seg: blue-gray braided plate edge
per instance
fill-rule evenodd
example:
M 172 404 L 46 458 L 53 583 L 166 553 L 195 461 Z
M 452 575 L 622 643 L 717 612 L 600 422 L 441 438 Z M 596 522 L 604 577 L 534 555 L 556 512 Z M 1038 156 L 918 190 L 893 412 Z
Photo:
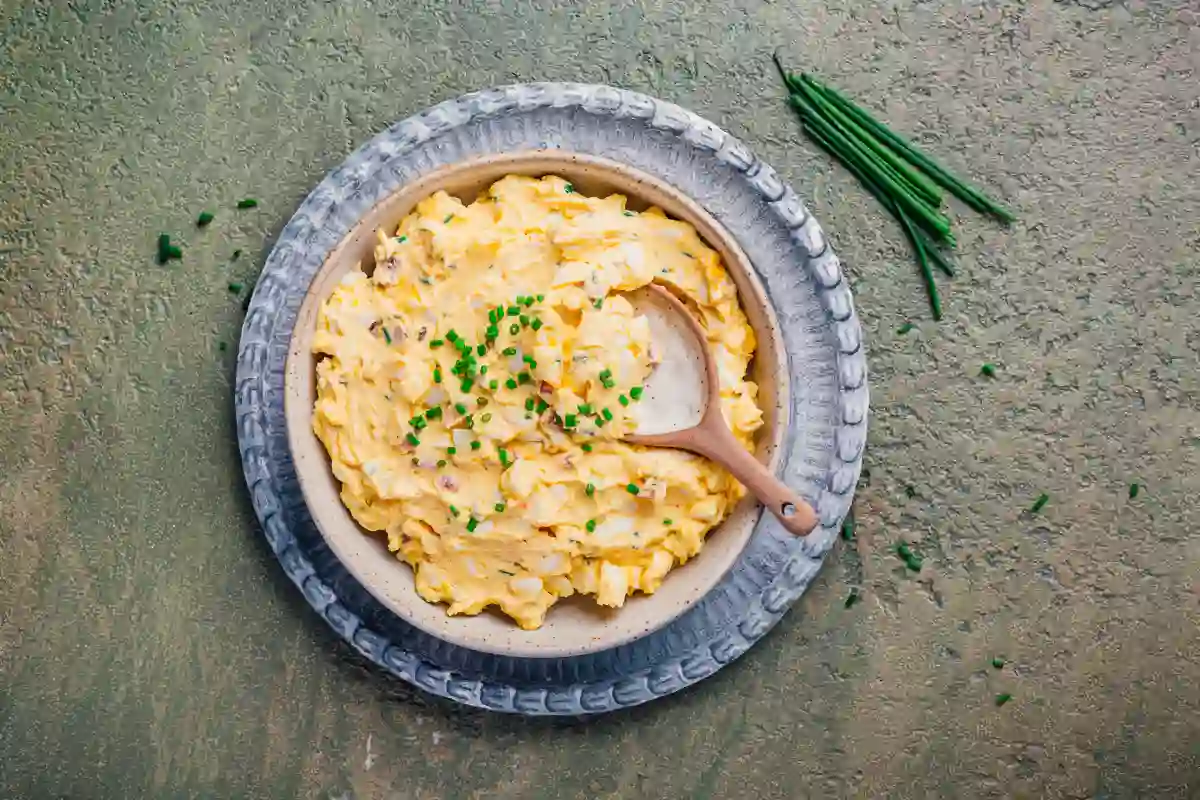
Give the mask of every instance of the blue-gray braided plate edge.
M 851 505 L 866 441 L 868 393 L 865 351 L 850 289 L 820 227 L 791 188 L 741 142 L 707 120 L 676 105 L 641 94 L 600 85 L 537 83 L 498 87 L 449 100 L 393 125 L 356 151 L 305 199 L 277 240 L 258 281 L 241 330 L 235 386 L 235 412 L 240 453 L 253 504 L 267 541 L 290 578 L 321 617 L 369 660 L 427 692 L 479 708 L 531 715 L 591 715 L 640 704 L 700 681 L 734 660 L 771 629 L 815 577 Z M 330 251 L 371 207 L 400 187 L 437 168 L 475 155 L 551 147 L 606 157 L 629 164 L 669 182 L 704 206 L 739 242 L 756 268 L 774 305 L 783 332 L 792 379 L 789 435 L 782 452 L 780 476 L 816 508 L 822 524 L 804 540 L 789 535 L 770 514 L 762 514 L 735 566 L 695 605 L 663 628 L 611 650 L 564 659 L 517 658 L 467 650 L 423 633 L 385 609 L 347 573 L 325 544 L 305 506 L 287 444 L 283 407 L 285 359 L 299 307 L 312 279 Z

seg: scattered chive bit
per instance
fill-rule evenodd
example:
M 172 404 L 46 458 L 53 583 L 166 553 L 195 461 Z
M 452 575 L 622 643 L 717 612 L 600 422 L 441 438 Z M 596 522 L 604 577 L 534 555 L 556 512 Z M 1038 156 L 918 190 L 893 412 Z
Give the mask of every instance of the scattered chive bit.
M 515 379 L 510 377 L 505 381 L 505 385 L 508 389 L 512 390 L 516 389 L 518 385 Z
M 446 449 L 447 454 L 452 456 L 457 454 L 457 447 L 451 446 Z
M 420 416 L 410 419 L 410 423 L 415 430 L 419 431 L 425 428 L 427 424 L 424 418 Z
M 539 303 L 544 302 L 545 298 L 545 294 L 538 294 L 536 297 L 536 301 Z
M 1128 494 L 1129 498 L 1133 499 L 1137 498 L 1140 492 L 1140 485 L 1137 483 L 1131 483 L 1129 487 Z
M 623 216 L 630 217 L 635 216 L 635 212 L 627 210 L 623 212 Z
M 237 209 L 249 209 L 257 207 L 258 203 L 257 199 L 251 198 L 245 198 L 238 201 L 236 205 Z
M 529 327 L 530 323 L 530 319 L 528 315 L 522 314 L 518 317 L 519 323 L 522 327 Z
M 664 518 L 663 521 L 663 525 L 668 526 L 674 525 L 673 524 L 673 520 L 669 518 Z
M 577 410 L 578 414 L 585 416 L 591 415 L 592 411 L 591 405 L 587 403 L 583 403 L 578 406 Z
M 459 516 L 459 511 L 457 507 L 453 505 L 449 505 L 449 509 L 452 515 L 456 517 Z
M 606 407 L 601 410 L 601 415 L 605 421 L 613 421 L 614 416 L 609 408 Z
M 443 223 L 446 224 L 453 220 L 455 216 L 454 214 L 449 214 L 444 218 Z
M 166 264 L 169 260 L 176 259 L 181 259 L 182 255 L 181 249 L 171 244 L 170 237 L 167 233 L 161 233 L 157 240 L 157 259 L 159 264 Z
M 844 519 L 841 528 L 841 535 L 842 539 L 848 542 L 855 540 L 855 533 L 856 523 L 852 509 Z
M 1001 693 L 996 696 L 995 701 L 996 706 L 999 707 L 1004 705 L 1012 699 L 1012 695 L 1009 693 Z
M 536 405 L 536 411 L 540 414 L 545 412 L 549 407 L 549 403 L 542 398 L 538 397 Z
M 492 417 L 492 413 L 484 413 L 481 418 L 482 422 L 487 423 L 491 421 Z
M 521 360 L 528 365 L 529 365 L 530 369 L 536 369 L 536 361 L 531 355 L 525 355 Z
M 231 282 L 227 284 L 227 288 L 230 293 L 239 294 L 243 290 L 244 286 L 241 282 Z
M 588 443 L 581 444 L 581 449 L 585 452 L 592 452 L 593 448 L 592 444 Z
M 520 326 L 518 323 L 514 323 L 509 326 L 509 333 L 512 335 L 516 335 L 520 330 Z
M 473 517 L 470 517 L 466 525 L 467 532 L 474 532 L 478 525 L 478 520 Z
M 497 379 L 493 379 L 489 381 L 488 386 L 490 390 L 494 392 L 498 389 L 499 383 Z
M 411 462 L 412 466 L 416 467 L 420 465 L 420 460 L 418 457 L 414 456 L 411 458 Z
M 626 485 L 626 491 L 635 496 L 639 494 L 640 490 L 635 484 L 631 483 Z
M 565 427 L 569 428 L 573 428 L 577 426 L 578 422 L 578 417 L 574 414 L 567 414 L 564 419 L 564 423 Z
M 487 349 L 485 344 L 477 344 L 476 351 L 479 356 L 486 355 Z
M 980 374 L 989 378 L 994 378 L 996 373 L 996 369 L 994 365 L 990 363 L 984 363 L 980 369 Z
M 438 349 L 444 345 L 444 339 L 437 338 L 430 340 L 429 345 L 430 349 Z
M 464 378 L 460 384 L 460 390 L 464 393 L 469 392 L 473 386 L 474 381 L 470 378 Z
M 594 495 L 596 488 L 593 483 L 588 483 L 585 488 L 585 494 L 590 497 Z
M 531 397 L 526 399 L 524 406 L 527 411 L 532 411 L 535 406 L 535 400 Z
M 434 383 L 440 384 L 442 381 L 442 374 L 439 366 L 434 368 L 433 375 L 433 379 Z
M 1043 507 L 1047 504 L 1050 499 L 1048 493 L 1041 493 L 1030 508 L 1028 512 L 1036 514 L 1041 511 Z
M 844 603 L 844 608 L 849 609 L 851 608 L 857 603 L 860 598 L 860 596 L 856 590 L 851 590 Z
M 629 404 L 629 399 L 624 394 L 618 395 L 618 400 L 621 405 L 627 407 Z
M 897 329 L 896 333 L 899 335 L 904 335 L 910 332 L 916 328 L 916 325 L 911 322 L 906 322 Z
M 530 326 L 532 330 L 537 331 L 543 326 L 541 319 L 536 317 L 532 319 Z
M 205 227 L 211 223 L 214 218 L 214 214 L 207 211 L 203 211 L 198 216 L 196 223 L 198 227 Z
M 413 446 L 419 446 L 420 442 L 419 438 L 411 432 L 405 435 L 406 440 Z
M 507 316 L 512 317 L 518 317 L 522 311 L 518 305 L 513 305 L 506 308 L 506 312 Z
M 494 505 L 494 509 L 497 513 L 501 513 L 505 511 L 506 506 L 503 502 L 499 502 Z
M 575 191 L 573 186 L 570 182 L 564 185 L 564 193 L 570 194 Z
M 527 371 L 523 371 L 518 374 L 518 383 L 522 385 L 527 384 L 532 382 L 532 378 L 531 374 Z
M 508 356 L 512 356 L 516 355 L 517 351 L 516 347 L 509 347 L 502 351 L 503 355 Z
M 385 340 L 388 345 L 392 345 L 392 339 L 389 331 L 387 327 L 383 327 L 382 329 Z
M 640 400 L 643 394 L 644 389 L 640 386 L 636 386 L 631 388 L 629 392 L 630 397 L 634 400 Z
M 1002 669 L 1005 665 L 1005 659 L 1001 657 L 995 657 L 991 659 L 991 665 L 996 669 Z
M 481 449 L 482 444 L 479 440 L 475 440 L 470 443 L 470 450 L 477 450 Z
M 231 257 L 231 260 L 235 261 L 241 257 L 242 253 L 242 249 L 235 249 Z
M 509 571 L 501 569 L 497 571 L 507 576 L 513 577 L 516 573 Z
M 920 556 L 913 552 L 908 544 L 904 542 L 900 542 L 896 548 L 897 555 L 904 561 L 907 568 L 915 572 L 919 572 L 922 566 L 923 560 Z
M 592 533 L 595 531 L 597 523 L 594 519 L 591 519 L 586 522 L 585 527 L 588 532 Z
M 593 302 L 593 306 L 597 309 L 601 309 L 603 302 L 603 298 L 596 298 Z
M 402 244 L 406 242 L 408 237 L 406 235 L 404 236 L 394 237 L 395 243 Z
M 509 462 L 509 456 L 508 452 L 505 448 L 501 447 L 498 450 L 498 457 L 502 466 L 507 466 Z
M 445 338 L 452 343 L 456 343 L 459 339 L 459 335 L 454 329 L 450 329 L 446 334 Z
M 441 459 L 437 461 L 437 467 L 442 468 L 446 466 L 447 465 L 447 461 L 443 459 Z
M 462 419 L 463 423 L 468 430 L 473 429 L 475 424 L 474 419 L 472 415 L 467 415 Z
M 223 341 L 222 341 L 218 343 L 218 347 L 221 352 L 225 352 L 227 349 L 227 343 Z
M 457 403 L 454 407 L 456 411 L 461 415 L 465 415 L 467 412 L 467 406 L 462 403 Z

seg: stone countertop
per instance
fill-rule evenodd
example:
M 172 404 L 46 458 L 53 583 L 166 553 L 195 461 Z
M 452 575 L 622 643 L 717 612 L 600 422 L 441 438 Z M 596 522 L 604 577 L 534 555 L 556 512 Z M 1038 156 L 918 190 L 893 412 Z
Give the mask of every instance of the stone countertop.
M 19 798 L 247 797 L 392 798 L 1196 797 L 1200 782 L 1200 403 L 1200 80 L 1200 14 L 1191 3 L 1140 2 L 785 3 L 614 2 L 551 7 L 531 2 L 127 2 L 33 0 L 0 6 L 0 692 L 0 796 Z M 231 378 L 243 303 L 228 283 L 251 285 L 277 234 L 310 187 L 374 132 L 441 99 L 493 84 L 542 79 L 613 83 L 676 101 L 742 137 L 794 185 L 823 223 L 851 276 L 869 347 L 874 412 L 854 543 L 839 543 L 815 585 L 767 640 L 712 679 L 671 699 L 585 724 L 522 720 L 449 707 L 367 669 L 309 610 L 269 554 L 250 511 L 233 440 Z M 900 231 L 843 170 L 806 143 L 784 103 L 768 54 L 778 46 L 790 64 L 819 73 L 1013 206 L 1021 219 L 1007 230 L 956 206 L 959 278 L 942 282 L 946 319 L 934 325 Z M 154 263 L 157 232 L 171 231 L 185 252 L 182 262 Z M 919 574 L 905 569 L 893 548 L 907 540 L 925 559 Z M 217 212 L 211 227 L 193 227 L 202 209 Z M 261 200 L 256 210 L 233 209 L 245 195 Z M 1051 498 L 1038 514 L 1027 509 L 1043 491 Z M 995 380 L 978 375 L 982 362 L 997 364 Z

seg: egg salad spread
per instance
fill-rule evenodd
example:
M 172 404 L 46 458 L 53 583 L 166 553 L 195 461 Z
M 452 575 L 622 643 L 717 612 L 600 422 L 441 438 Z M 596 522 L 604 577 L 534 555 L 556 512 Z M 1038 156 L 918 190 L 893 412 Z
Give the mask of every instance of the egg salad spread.
M 726 270 L 689 224 L 669 219 L 660 210 L 630 211 L 623 196 L 587 197 L 562 178 L 507 176 L 468 206 L 442 191 L 422 201 L 391 236 L 380 234 L 374 272 L 351 271 L 321 307 L 312 350 L 319 356 L 313 427 L 330 456 L 343 502 L 363 529 L 386 533 L 388 548 L 412 566 L 421 598 L 449 604 L 448 614 L 476 614 L 495 604 L 525 629 L 537 629 L 556 600 L 580 592 L 617 608 L 634 591 L 653 593 L 671 569 L 699 553 L 707 533 L 725 517 L 745 490 L 722 469 L 698 455 L 622 443 L 636 427 L 641 387 L 657 361 L 648 323 L 621 294 L 656 280 L 684 295 L 704 327 L 718 367 L 723 416 L 747 448 L 762 420 L 756 385 L 745 378 L 757 344 Z

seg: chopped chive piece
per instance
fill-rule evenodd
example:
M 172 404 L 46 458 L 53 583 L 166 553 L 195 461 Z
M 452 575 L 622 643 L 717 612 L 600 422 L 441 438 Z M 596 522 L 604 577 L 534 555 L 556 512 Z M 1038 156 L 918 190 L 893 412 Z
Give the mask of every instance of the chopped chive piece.
M 532 330 L 537 331 L 543 326 L 541 319 L 536 317 L 531 320 L 530 326 Z
M 564 187 L 564 192 L 568 194 L 575 192 L 573 185 L 567 182 Z
M 615 382 L 610 378 L 601 380 L 603 387 L 607 389 L 611 389 L 615 387 Z
M 425 413 L 426 418 L 432 420 L 441 418 L 443 412 L 441 407 L 435 407 L 428 409 Z
M 467 532 L 474 532 L 478 525 L 478 520 L 473 517 L 470 517 L 466 525 Z
M 509 326 L 509 333 L 512 335 L 516 335 L 520 330 L 520 326 L 518 323 L 514 323 Z
M 411 460 L 411 464 L 415 467 L 420 465 L 420 460 L 418 457 L 414 456 Z
M 484 423 L 490 422 L 492 418 L 492 414 L 490 413 L 484 413 L 481 418 Z
M 899 335 L 904 335 L 910 332 L 916 328 L 916 325 L 911 322 L 906 322 L 897 329 L 896 333 Z
M 591 415 L 592 411 L 592 405 L 585 403 L 579 405 L 577 410 L 580 415 Z
M 489 323 L 494 324 L 497 320 L 495 309 L 489 309 L 488 313 L 488 317 Z
M 666 526 L 670 526 L 673 525 L 673 520 L 669 518 L 664 518 L 662 523 Z
M 388 345 L 392 345 L 392 340 L 390 332 L 386 326 L 381 329 L 382 330 L 385 340 Z
M 460 415 L 467 414 L 467 408 L 465 404 L 461 403 L 457 403 L 455 405 L 455 409 Z
M 585 523 L 585 528 L 589 533 L 593 533 L 595 530 L 597 525 L 596 520 L 590 519 Z
M 991 659 L 991 665 L 996 669 L 1002 669 L 1005 665 L 1005 660 L 1001 657 L 995 657 Z
M 516 347 L 509 347 L 502 351 L 503 355 L 508 356 L 512 356 L 516 355 L 517 351 Z
M 442 468 L 446 466 L 447 466 L 447 461 L 443 459 L 441 459 L 437 461 L 437 467 Z
M 456 455 L 457 451 L 457 448 L 453 446 L 449 446 L 446 451 L 448 455 Z
M 597 309 L 599 309 L 602 307 L 603 299 L 601 296 L 600 298 L 596 298 L 593 302 L 593 306 Z
M 486 375 L 489 369 L 488 365 L 482 365 L 479 369 L 479 374 L 482 375 Z
M 502 466 L 507 466 L 509 461 L 509 456 L 508 452 L 505 448 L 501 447 L 498 450 L 498 457 Z
M 157 242 L 157 260 L 159 264 L 165 264 L 171 257 L 171 252 L 170 235 L 163 233 L 159 235 Z
M 455 215 L 453 214 L 447 214 L 443 220 L 444 224 L 448 223 L 452 220 L 454 219 Z
M 585 452 L 592 452 L 593 448 L 592 444 L 588 443 L 581 444 L 581 449 Z
M 523 371 L 518 374 L 518 383 L 523 385 L 531 382 L 532 378 L 531 374 L 527 371 Z
M 486 355 L 487 349 L 485 344 L 477 344 L 476 351 L 479 356 Z
M 593 418 L 597 426 L 601 428 L 608 422 L 602 417 L 598 415 Z
M 994 365 L 990 363 L 984 363 L 980 369 L 980 374 L 986 377 L 994 378 L 996 373 L 996 369 Z
M 221 352 L 225 352 L 227 349 L 227 343 L 223 341 L 222 341 L 218 343 L 218 347 Z
M 1029 509 L 1030 513 L 1037 513 L 1046 505 L 1050 498 L 1047 493 L 1041 493 Z
M 473 429 L 475 424 L 474 420 L 473 415 L 466 415 L 463 419 L 463 423 L 467 429 Z
M 499 330 L 496 324 L 490 324 L 485 330 L 485 339 L 493 340 L 499 337 Z
M 622 406 L 628 406 L 630 401 L 624 394 L 622 394 L 617 397 L 619 402 Z
M 412 426 L 415 430 L 419 431 L 425 428 L 427 424 L 426 420 L 420 417 L 417 417 L 410 421 Z
M 505 511 L 506 506 L 503 502 L 499 502 L 494 505 L 494 510 L 499 513 L 501 513 Z
M 589 482 L 585 488 L 585 494 L 590 497 L 594 495 L 596 488 L 594 484 Z
M 479 450 L 482 446 L 480 441 L 475 440 L 470 443 L 470 450 Z
M 433 379 L 434 383 L 440 384 L 442 381 L 442 373 L 439 366 L 434 368 L 433 375 Z
M 394 239 L 398 244 L 402 244 L 406 242 L 408 237 L 405 235 L 403 235 L 398 237 L 394 237 Z
M 535 400 L 531 397 L 527 398 L 524 405 L 525 405 L 526 410 L 531 411 L 535 408 Z
M 854 541 L 856 524 L 852 510 L 844 520 L 841 529 L 841 536 L 844 541 Z
M 498 389 L 499 383 L 497 379 L 493 379 L 489 381 L 488 386 L 490 390 L 494 392 Z
M 599 374 L 600 380 L 608 380 L 612 378 L 612 373 L 610 369 L 603 369 Z
M 543 302 L 545 299 L 545 295 L 543 294 L 538 294 L 536 297 L 536 301 L 539 303 Z
M 536 368 L 536 362 L 532 356 L 528 355 L 525 355 L 521 358 L 524 363 L 528 364 L 531 369 Z
M 243 283 L 237 282 L 230 282 L 227 287 L 229 292 L 237 294 L 241 292 L 244 287 Z
M 416 435 L 410 432 L 405 437 L 408 442 L 414 447 L 420 445 L 420 440 Z
M 516 389 L 518 385 L 516 380 L 510 377 L 505 381 L 505 385 L 508 389 L 512 390 Z
M 236 207 L 239 209 L 248 209 L 257 207 L 258 201 L 253 198 L 245 198 L 237 202 Z
M 452 343 L 456 343 L 459 339 L 459 335 L 454 329 L 450 329 L 446 334 L 445 338 Z
M 468 377 L 463 379 L 460 385 L 460 390 L 465 393 L 470 391 L 473 386 L 474 380 Z
M 527 308 L 531 307 L 534 303 L 534 296 L 526 296 L 522 304 Z
M 918 555 L 912 551 L 908 544 L 904 542 L 900 542 L 897 546 L 896 550 L 897 554 L 905 563 L 909 570 L 917 572 L 921 570 L 923 559 Z
M 860 598 L 860 595 L 853 589 L 848 595 L 844 603 L 844 607 L 847 609 L 851 608 Z
M 452 515 L 456 517 L 459 516 L 459 511 L 457 507 L 453 505 L 449 505 L 449 509 Z
M 627 210 L 623 212 L 623 216 L 630 217 L 635 216 L 635 212 L 629 211 Z
M 1138 497 L 1140 490 L 1140 485 L 1137 483 L 1131 483 L 1129 487 L 1128 493 L 1129 499 L 1134 499 Z
M 634 400 L 640 400 L 642 396 L 644 391 L 643 387 L 639 386 L 634 386 L 636 387 L 631 388 L 629 392 L 630 397 Z
M 543 399 L 539 397 L 537 400 L 536 410 L 539 414 L 545 412 L 549 407 L 549 403 Z
M 199 215 L 196 223 L 198 227 L 204 227 L 210 224 L 214 218 L 214 214 L 207 211 L 203 211 Z
M 565 427 L 571 428 L 576 427 L 578 423 L 578 417 L 574 414 L 567 414 L 564 419 Z
M 1012 699 L 1012 695 L 1009 693 L 1001 693 L 996 696 L 995 701 L 996 706 L 999 707 L 1004 705 Z
M 518 319 L 519 323 L 522 327 L 528 327 L 530 324 L 530 320 L 529 316 L 525 314 L 521 314 Z
M 431 339 L 428 346 L 432 349 L 436 349 L 442 347 L 444 343 L 444 339 Z
M 609 408 L 606 407 L 601 410 L 601 415 L 605 421 L 613 421 L 614 416 Z
M 520 307 L 516 305 L 511 305 L 506 310 L 507 316 L 512 317 L 516 317 L 520 315 L 521 311 Z
M 635 496 L 639 494 L 640 490 L 635 484 L 631 483 L 626 485 L 626 491 Z

